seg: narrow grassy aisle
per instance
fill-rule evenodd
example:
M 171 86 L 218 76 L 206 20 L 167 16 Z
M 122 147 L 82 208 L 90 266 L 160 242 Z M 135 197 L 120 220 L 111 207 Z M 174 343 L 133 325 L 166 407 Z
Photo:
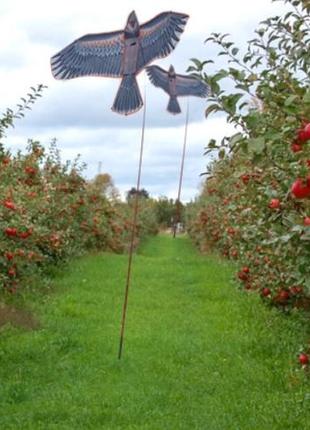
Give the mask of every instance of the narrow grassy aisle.
M 41 329 L 33 331 L 7 328 L 0 333 L 0 429 L 45 429 L 74 429 L 219 430 L 306 430 L 310 420 L 307 382 L 302 372 L 295 370 L 294 355 L 305 336 L 301 321 L 293 316 L 295 331 L 291 333 L 292 320 L 264 307 L 257 296 L 242 294 L 231 284 L 232 267 L 216 259 L 198 255 L 187 238 L 173 238 L 161 236 L 151 240 L 142 247 L 135 259 L 133 282 L 131 288 L 123 359 L 120 363 L 117 359 L 119 330 L 127 257 L 109 254 L 91 256 L 75 261 L 65 275 L 57 281 L 61 292 L 50 296 L 44 305 L 37 306 L 42 325 Z

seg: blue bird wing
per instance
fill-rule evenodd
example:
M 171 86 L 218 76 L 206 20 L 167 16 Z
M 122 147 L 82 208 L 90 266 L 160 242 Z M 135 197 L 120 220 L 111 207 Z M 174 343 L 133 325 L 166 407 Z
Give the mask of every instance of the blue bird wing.
M 124 42 L 123 31 L 115 31 L 117 32 L 91 34 L 86 35 L 76 40 L 55 55 L 51 59 L 51 67 L 53 76 L 57 79 L 70 79 L 85 76 L 97 76 L 120 77 L 122 69 L 122 58 L 124 50 Z
M 147 74 L 151 82 L 154 86 L 162 88 L 165 92 L 169 94 L 169 82 L 168 73 L 164 70 L 158 66 L 148 66 L 146 69 Z
M 209 89 L 208 85 L 207 85 L 201 81 L 195 78 L 190 76 L 176 74 L 176 90 L 177 96 L 195 96 L 203 98 L 207 97 L 209 93 Z
M 162 58 L 170 54 L 177 44 L 179 40 L 179 37 L 184 30 L 186 24 L 188 19 L 188 15 L 174 12 L 163 12 L 144 24 L 140 28 L 140 45 L 137 68 L 139 71 L 152 61 L 158 58 Z

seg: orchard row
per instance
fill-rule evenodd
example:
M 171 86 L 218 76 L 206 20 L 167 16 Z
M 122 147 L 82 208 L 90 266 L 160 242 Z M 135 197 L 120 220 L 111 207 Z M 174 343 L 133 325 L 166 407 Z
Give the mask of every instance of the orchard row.
M 130 231 L 132 227 L 131 205 L 106 196 L 96 182 L 87 182 L 83 179 L 78 161 L 62 165 L 56 146 L 52 145 L 47 155 L 39 143 L 30 141 L 27 153 L 12 156 L 7 150 L 0 155 L 0 290 L 13 293 L 32 283 L 34 275 L 42 274 L 49 267 L 91 249 L 104 250 L 111 250 L 115 252 L 127 251 Z M 141 208 L 137 230 L 137 237 L 156 232 L 156 221 L 152 214 L 153 210 L 146 200 L 139 203 Z
M 188 211 L 190 235 L 202 250 L 214 249 L 220 251 L 222 255 L 235 261 L 238 266 L 236 277 L 243 289 L 259 293 L 265 302 L 288 312 L 293 308 L 308 312 L 310 308 L 310 84 L 310 56 L 309 51 L 310 29 L 310 5 L 302 0 L 283 0 L 283 14 L 268 18 L 259 24 L 246 48 L 236 46 L 228 34 L 213 33 L 206 41 L 218 49 L 218 59 L 201 62 L 195 59 L 191 70 L 210 86 L 211 91 L 205 116 L 218 112 L 236 127 L 236 133 L 218 142 L 211 138 L 206 151 L 207 155 L 214 154 L 215 158 L 207 166 L 207 180 L 199 198 Z M 304 346 L 300 362 L 307 361 L 309 346 Z M 213 68 L 216 61 L 222 69 L 205 72 L 205 68 Z

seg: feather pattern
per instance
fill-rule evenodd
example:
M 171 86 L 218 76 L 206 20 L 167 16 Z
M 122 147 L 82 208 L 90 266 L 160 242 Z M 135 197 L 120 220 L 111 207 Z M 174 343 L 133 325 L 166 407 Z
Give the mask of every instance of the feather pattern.
M 184 31 L 185 26 L 189 17 L 185 14 L 173 12 L 163 12 L 144 24 L 140 28 L 140 48 L 138 60 L 138 68 L 140 70 L 155 59 L 164 57 L 170 54 L 177 44 L 178 43 L 180 34 Z
M 53 76 L 57 79 L 70 79 L 85 76 L 97 76 L 120 77 L 122 69 L 122 56 L 124 49 L 124 42 L 123 31 L 115 31 L 117 32 L 92 34 L 86 35 L 76 40 L 55 55 L 51 59 L 51 65 Z
M 195 96 L 203 98 L 207 97 L 208 93 L 209 93 L 209 89 L 207 85 L 201 81 L 193 77 L 184 75 L 178 75 L 180 74 L 176 75 L 176 91 L 178 96 Z
M 154 86 L 162 88 L 165 92 L 169 94 L 169 87 L 168 74 L 165 70 L 158 66 L 148 66 L 150 67 L 146 67 L 146 72 L 151 82 Z

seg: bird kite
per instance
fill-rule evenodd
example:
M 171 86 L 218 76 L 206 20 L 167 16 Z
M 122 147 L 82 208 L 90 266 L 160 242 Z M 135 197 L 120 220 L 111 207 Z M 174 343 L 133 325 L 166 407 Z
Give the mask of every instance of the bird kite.
M 153 85 L 162 89 L 170 96 L 167 108 L 167 111 L 175 115 L 181 113 L 181 109 L 177 99 L 178 96 L 195 96 L 203 98 L 207 97 L 209 90 L 209 86 L 192 76 L 176 74 L 173 66 L 171 65 L 168 71 L 166 71 L 158 66 L 150 66 L 146 68 L 148 76 Z M 180 172 L 179 179 L 178 196 L 176 200 L 176 212 L 174 218 L 173 233 L 173 237 L 176 237 L 177 226 L 180 221 L 180 202 L 183 177 L 185 156 L 187 141 L 187 132 L 189 116 L 189 105 L 187 102 L 187 110 L 186 115 L 184 139 Z
M 135 76 L 155 59 L 164 57 L 170 54 L 177 44 L 188 19 L 188 15 L 174 12 L 163 12 L 144 24 L 140 25 L 134 10 L 129 16 L 124 30 L 106 33 L 88 34 L 74 41 L 51 58 L 51 67 L 53 75 L 56 79 L 65 80 L 85 76 L 97 76 L 123 78 L 111 109 L 115 112 L 126 115 L 136 112 L 142 107 L 143 103 L 137 81 Z
M 171 65 L 168 71 L 166 71 L 158 66 L 150 66 L 146 68 L 148 76 L 153 85 L 161 88 L 170 96 L 167 108 L 168 111 L 173 114 L 177 114 L 181 113 L 181 109 L 177 99 L 178 96 L 195 96 L 203 98 L 207 97 L 209 91 L 209 87 L 201 81 L 193 77 L 185 75 L 176 74 L 173 66 Z

